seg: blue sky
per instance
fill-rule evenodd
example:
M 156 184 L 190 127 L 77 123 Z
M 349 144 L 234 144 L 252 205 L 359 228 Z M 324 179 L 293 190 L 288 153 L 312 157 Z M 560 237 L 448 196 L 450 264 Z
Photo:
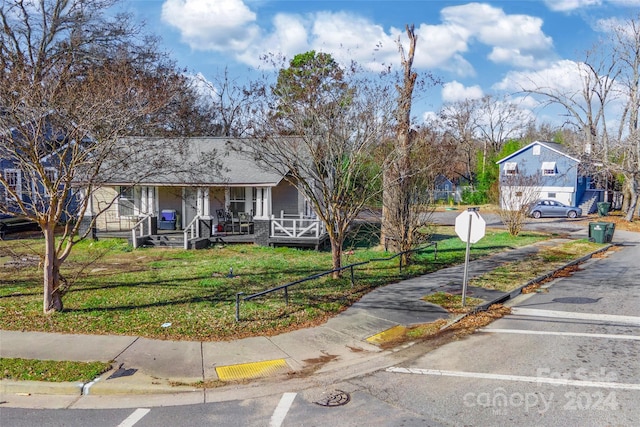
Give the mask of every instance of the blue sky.
M 210 80 L 227 68 L 233 78 L 250 78 L 256 67 L 264 66 L 259 57 L 268 53 L 284 54 L 287 58 L 312 49 L 330 53 L 339 61 L 345 63 L 352 59 L 373 70 L 400 62 L 396 40 L 406 41 L 404 30 L 405 24 L 414 24 L 419 38 L 414 63 L 417 72 L 433 72 L 444 84 L 430 90 L 413 112 L 419 116 L 438 109 L 442 103 L 490 95 L 514 94 L 522 87 L 544 78 L 546 85 L 570 86 L 577 83 L 576 64 L 604 33 L 609 23 L 639 16 L 640 0 L 512 0 L 476 2 L 413 0 L 338 0 L 133 0 L 125 3 L 124 7 L 146 22 L 148 30 L 162 37 L 165 47 L 181 66 Z M 526 106 L 536 112 L 535 102 L 530 100 Z

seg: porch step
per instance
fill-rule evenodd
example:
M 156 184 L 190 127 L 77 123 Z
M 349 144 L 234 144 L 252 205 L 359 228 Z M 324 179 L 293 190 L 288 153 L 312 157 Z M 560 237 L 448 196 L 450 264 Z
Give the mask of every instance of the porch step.
M 154 247 L 164 247 L 179 248 L 183 248 L 184 243 L 184 239 L 183 235 L 168 235 L 152 235 L 147 238 L 143 246 Z

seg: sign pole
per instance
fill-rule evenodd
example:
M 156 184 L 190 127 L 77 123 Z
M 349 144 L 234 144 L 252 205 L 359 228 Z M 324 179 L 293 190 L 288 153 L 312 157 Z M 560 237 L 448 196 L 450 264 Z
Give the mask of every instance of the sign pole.
M 465 307 L 466 303 L 467 284 L 468 278 L 468 269 L 470 254 L 470 238 L 471 234 L 473 214 L 470 214 L 469 217 L 468 232 L 466 242 L 466 246 L 465 261 L 463 281 L 462 292 L 462 307 Z

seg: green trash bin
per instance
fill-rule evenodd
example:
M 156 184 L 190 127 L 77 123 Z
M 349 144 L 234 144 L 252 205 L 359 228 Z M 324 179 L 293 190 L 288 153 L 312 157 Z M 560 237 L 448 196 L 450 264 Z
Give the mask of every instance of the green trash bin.
M 612 241 L 615 229 L 615 223 L 604 223 L 607 224 L 607 225 L 605 233 L 605 242 L 607 243 L 611 243 Z
M 597 243 L 610 243 L 612 239 L 615 228 L 615 224 L 606 222 L 590 222 L 589 225 L 589 231 L 588 235 L 590 241 Z
M 607 202 L 601 202 L 597 203 L 597 208 L 599 216 L 607 216 L 609 212 L 611 204 Z

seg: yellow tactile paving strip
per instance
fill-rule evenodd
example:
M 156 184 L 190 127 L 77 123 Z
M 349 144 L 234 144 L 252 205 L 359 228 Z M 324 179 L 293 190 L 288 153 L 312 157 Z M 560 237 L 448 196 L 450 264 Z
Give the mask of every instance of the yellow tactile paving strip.
M 369 342 L 375 344 L 381 344 L 399 338 L 403 336 L 407 330 L 406 326 L 398 325 L 377 334 L 373 335 L 365 340 Z
M 226 381 L 232 381 L 265 377 L 288 371 L 289 368 L 284 359 L 277 359 L 265 361 L 216 367 L 216 370 L 219 380 Z

